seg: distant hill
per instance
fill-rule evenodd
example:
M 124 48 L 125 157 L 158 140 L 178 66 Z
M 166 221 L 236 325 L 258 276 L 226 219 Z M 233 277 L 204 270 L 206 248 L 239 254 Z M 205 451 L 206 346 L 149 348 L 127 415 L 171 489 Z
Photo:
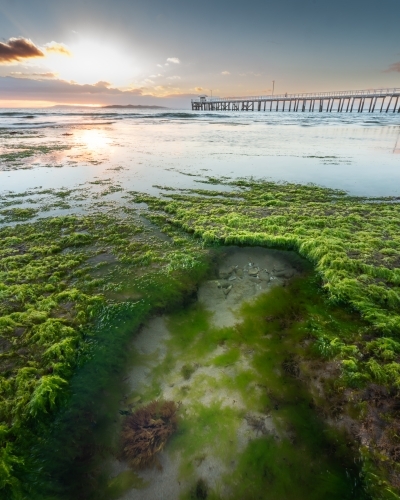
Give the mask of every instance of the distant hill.
M 109 108 L 128 109 L 168 109 L 167 107 L 154 105 L 136 105 L 129 104 L 125 105 L 112 105 L 102 106 L 102 108 Z

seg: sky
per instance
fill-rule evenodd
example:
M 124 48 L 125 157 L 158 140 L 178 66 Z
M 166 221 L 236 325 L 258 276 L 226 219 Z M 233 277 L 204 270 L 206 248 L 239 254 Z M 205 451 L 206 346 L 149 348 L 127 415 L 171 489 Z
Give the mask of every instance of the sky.
M 192 97 L 202 94 L 217 96 L 267 95 L 271 93 L 274 80 L 275 93 L 287 93 L 392 87 L 400 87 L 400 0 L 249 0 L 245 1 L 138 0 L 0 0 L 0 107 L 47 106 L 58 104 L 106 105 L 111 104 L 144 104 L 188 108 Z

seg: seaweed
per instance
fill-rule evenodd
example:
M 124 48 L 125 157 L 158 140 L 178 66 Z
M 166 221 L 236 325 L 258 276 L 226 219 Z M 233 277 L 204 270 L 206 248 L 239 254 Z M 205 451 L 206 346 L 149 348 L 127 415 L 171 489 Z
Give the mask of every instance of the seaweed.
M 119 212 L 82 217 L 62 216 L 0 229 L 0 334 L 4 348 L 0 358 L 2 372 L 0 412 L 2 427 L 0 446 L 3 471 L 7 472 L 2 491 L 7 499 L 25 489 L 38 492 L 48 480 L 66 485 L 77 469 L 72 466 L 80 448 L 79 440 L 91 439 L 88 433 L 66 445 L 65 474 L 61 480 L 38 452 L 32 464 L 31 443 L 44 443 L 53 431 L 47 445 L 55 440 L 54 422 L 76 418 L 82 430 L 93 425 L 95 410 L 92 402 L 118 365 L 115 360 L 107 360 L 104 351 L 120 352 L 129 337 L 127 332 L 117 336 L 118 328 L 129 319 L 137 326 L 151 313 L 182 303 L 182 294 L 195 294 L 196 283 L 205 272 L 204 257 L 208 249 L 224 245 L 254 245 L 294 250 L 311 262 L 317 273 L 316 286 L 305 300 L 312 304 L 317 296 L 324 296 L 331 306 L 343 306 L 363 317 L 356 332 L 347 325 L 353 320 L 335 321 L 317 312 L 306 314 L 301 309 L 282 317 L 279 308 L 264 312 L 280 330 L 281 340 L 289 333 L 292 320 L 304 318 L 303 328 L 314 355 L 325 366 L 335 363 L 335 382 L 328 389 L 339 394 L 360 394 L 373 384 L 384 387 L 392 401 L 400 387 L 400 350 L 398 340 L 400 332 L 400 240 L 398 229 L 400 206 L 396 198 L 371 199 L 347 196 L 343 191 L 295 184 L 209 178 L 208 182 L 229 185 L 232 192 L 215 193 L 207 190 L 171 192 L 161 198 L 130 192 L 130 203 L 147 203 L 147 217 L 174 241 L 164 241 L 150 237 L 144 226 L 132 214 L 129 205 Z M 361 418 L 367 418 L 363 436 L 371 436 L 367 449 L 361 449 L 365 475 L 373 490 L 381 482 L 387 490 L 387 471 L 397 467 L 397 410 L 385 402 L 382 419 L 373 417 L 374 404 L 367 398 Z M 193 342 L 199 353 L 210 352 L 214 346 L 236 337 L 235 331 L 212 332 L 208 345 L 196 341 L 204 326 L 200 315 L 194 327 L 181 332 L 176 341 L 178 348 Z M 251 374 L 244 372 L 233 381 L 249 400 L 256 398 L 258 393 L 251 388 L 246 392 Z M 99 270 L 87 261 L 99 253 L 111 254 L 117 263 Z M 36 216 L 36 209 L 11 209 L 2 215 L 18 222 Z M 51 194 L 63 201 L 70 192 L 44 190 L 6 196 L 14 200 L 28 195 Z M 297 379 L 297 358 L 283 358 L 280 365 L 292 379 Z M 214 362 L 222 366 L 235 362 L 238 347 L 232 345 L 230 351 Z M 240 341 L 246 343 L 258 333 L 258 325 L 242 330 Z M 71 382 L 93 362 L 97 368 L 87 368 L 87 385 Z M 375 439 L 374 427 L 384 426 L 385 440 Z M 259 404 L 267 404 L 268 395 L 263 395 Z M 65 459 L 59 457 L 52 462 L 60 464 Z M 104 375 L 94 382 L 104 367 Z M 254 363 L 265 363 L 255 356 Z M 50 152 L 37 149 L 34 154 Z
M 207 482 L 202 478 L 199 478 L 190 493 L 190 499 L 195 500 L 204 500 L 208 497 L 209 489 Z
M 186 380 L 190 379 L 190 378 L 195 371 L 197 369 L 193 366 L 188 364 L 186 364 L 182 366 L 181 371 L 182 377 Z
M 33 497 L 40 491 L 47 491 L 49 496 L 66 489 L 84 491 L 82 461 L 90 461 L 96 447 L 92 436 L 93 423 L 104 408 L 92 404 L 121 367 L 124 357 L 124 347 L 131 335 L 130 328 L 135 329 L 151 310 L 179 305 L 185 292 L 190 293 L 207 268 L 204 257 L 206 253 L 193 239 L 184 240 L 186 249 L 194 255 L 189 269 L 183 261 L 176 261 L 172 271 L 168 254 L 176 249 L 173 245 L 151 235 L 133 214 L 120 218 L 118 214 L 97 213 L 89 216 L 61 216 L 0 229 L 0 335 L 2 351 L 0 355 L 0 421 L 4 432 L 0 433 L 0 464 L 9 477 L 0 487 L 3 498 L 12 498 L 21 490 Z M 100 269 L 96 268 L 98 255 L 106 255 L 109 260 Z M 71 428 L 71 421 L 80 423 Z
M 173 401 L 159 401 L 155 400 L 143 407 L 139 408 L 133 413 L 127 416 L 123 424 L 122 433 L 123 458 L 128 461 L 129 465 L 134 468 L 145 468 L 154 465 L 156 460 L 156 456 L 164 447 L 169 437 L 176 431 L 178 421 L 177 417 L 178 405 Z

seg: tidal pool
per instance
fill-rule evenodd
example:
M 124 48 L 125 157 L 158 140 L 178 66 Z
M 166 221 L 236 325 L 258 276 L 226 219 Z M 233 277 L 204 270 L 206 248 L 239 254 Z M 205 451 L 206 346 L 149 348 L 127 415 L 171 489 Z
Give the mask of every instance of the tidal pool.
M 335 312 L 321 308 L 321 299 L 315 298 L 315 279 L 306 263 L 294 253 L 259 248 L 226 247 L 215 269 L 215 278 L 202 283 L 198 289 L 197 300 L 182 310 L 171 314 L 154 317 L 138 332 L 130 348 L 131 365 L 124 377 L 125 391 L 120 403 L 120 412 L 113 431 L 114 453 L 102 466 L 108 471 L 108 488 L 98 493 L 102 498 L 130 500 L 210 498 L 215 499 L 340 499 L 369 498 L 363 491 L 352 449 L 338 425 L 327 426 L 316 406 L 320 394 L 306 381 L 310 375 L 308 321 L 313 315 L 326 313 L 327 317 Z M 121 456 L 120 428 L 127 414 L 155 399 L 175 401 L 179 406 L 178 429 L 158 456 L 155 467 L 131 470 Z M 339 312 L 335 321 L 348 321 L 347 316 Z

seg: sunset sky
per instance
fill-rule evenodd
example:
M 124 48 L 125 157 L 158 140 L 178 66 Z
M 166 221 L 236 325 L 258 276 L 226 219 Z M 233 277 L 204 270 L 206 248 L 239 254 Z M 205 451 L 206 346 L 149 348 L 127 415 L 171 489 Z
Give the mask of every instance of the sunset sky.
M 288 0 L 208 1 L 196 2 L 189 0 L 34 0 L 0 0 L 0 107 L 64 104 L 157 104 L 174 107 L 189 107 L 191 97 L 202 93 L 222 96 L 269 94 L 275 79 L 275 92 L 300 92 L 382 87 L 400 87 L 400 0 L 335 0 Z

